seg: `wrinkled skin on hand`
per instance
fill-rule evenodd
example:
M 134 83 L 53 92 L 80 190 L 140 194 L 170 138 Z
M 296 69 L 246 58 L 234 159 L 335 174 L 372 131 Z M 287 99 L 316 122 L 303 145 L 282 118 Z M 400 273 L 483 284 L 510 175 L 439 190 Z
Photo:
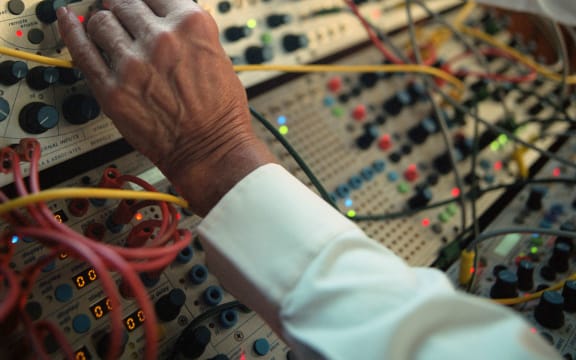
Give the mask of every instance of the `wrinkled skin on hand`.
M 256 167 L 274 160 L 266 148 L 255 136 L 252 130 L 245 91 L 219 41 L 218 29 L 213 19 L 192 0 L 109 0 L 109 9 L 96 12 L 87 20 L 86 30 L 69 9 L 59 9 L 58 14 L 61 35 L 71 54 L 75 64 L 84 74 L 91 89 L 106 115 L 110 117 L 126 140 L 139 151 L 152 160 L 181 191 L 183 195 L 200 214 L 205 214 L 238 181 Z M 207 186 L 212 188 L 191 189 Z

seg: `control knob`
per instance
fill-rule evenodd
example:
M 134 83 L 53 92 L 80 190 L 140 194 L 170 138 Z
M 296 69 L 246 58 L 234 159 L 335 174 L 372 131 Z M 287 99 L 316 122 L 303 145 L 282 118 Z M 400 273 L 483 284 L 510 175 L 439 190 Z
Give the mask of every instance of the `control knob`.
M 30 88 L 40 91 L 45 89 L 54 84 L 59 80 L 60 73 L 57 69 L 53 67 L 38 66 L 31 69 L 28 73 L 26 79 L 28 84 Z
M 545 187 L 536 186 L 531 189 L 531 190 L 526 203 L 526 208 L 532 210 L 538 210 L 542 209 L 543 205 L 542 204 L 542 200 L 547 191 Z
M 0 97 L 0 121 L 3 121 L 7 119 L 10 112 L 10 104 L 4 98 Z
M 303 34 L 299 35 L 293 34 L 285 35 L 282 41 L 283 46 L 286 52 L 293 52 L 303 48 L 307 47 L 309 43 L 308 37 Z
M 411 209 L 415 209 L 425 207 L 431 201 L 433 196 L 432 193 L 431 189 L 429 187 L 425 187 L 416 191 L 418 192 L 412 197 L 408 200 L 408 207 Z
M 159 320 L 166 322 L 172 321 L 179 315 L 180 311 L 186 300 L 186 295 L 183 290 L 179 289 L 173 289 L 167 294 L 163 296 L 156 302 L 155 306 L 155 310 Z
M 232 26 L 227 28 L 224 32 L 224 36 L 228 41 L 233 42 L 237 41 L 248 36 L 252 33 L 251 29 L 245 26 Z
M 266 18 L 266 22 L 269 28 L 276 28 L 289 23 L 292 21 L 292 17 L 288 14 L 271 14 Z
M 383 104 L 383 108 L 389 115 L 395 116 L 399 114 L 405 106 L 410 104 L 412 100 L 408 92 L 404 91 L 400 91 L 389 99 Z
M 563 288 L 562 295 L 564 299 L 564 310 L 568 312 L 576 312 L 576 281 L 572 280 L 566 282 Z
M 518 288 L 523 291 L 528 291 L 532 289 L 534 285 L 533 279 L 534 267 L 532 262 L 526 260 L 522 260 L 518 266 L 517 272 L 518 284 Z
M 245 49 L 245 54 L 246 62 L 250 64 L 260 64 L 269 61 L 273 58 L 273 50 L 269 47 L 252 46 Z
M 205 326 L 201 326 L 194 329 L 190 328 L 186 328 L 182 334 L 177 345 L 181 354 L 186 358 L 191 359 L 197 359 L 201 357 L 204 352 L 211 339 L 211 333 L 209 329 Z
M 21 128 L 26 132 L 32 134 L 41 134 L 53 128 L 58 124 L 59 118 L 59 112 L 52 106 L 39 102 L 33 102 L 23 107 L 19 115 L 19 123 Z
M 80 94 L 73 95 L 64 100 L 62 109 L 64 118 L 70 123 L 78 125 L 83 124 L 98 117 L 100 114 L 100 107 L 96 100 L 91 96 Z
M 59 72 L 59 82 L 66 85 L 72 85 L 79 81 L 84 79 L 84 77 L 81 71 L 75 68 L 66 68 L 61 67 L 57 68 Z
M 37 5 L 35 11 L 37 18 L 42 22 L 46 24 L 50 24 L 55 22 L 57 20 L 56 11 L 54 7 L 54 1 L 47 0 L 45 1 L 40 1 Z
M 564 301 L 563 297 L 559 293 L 552 291 L 545 291 L 542 295 L 539 302 L 534 311 L 535 319 L 543 326 L 550 329 L 558 329 L 564 325 L 564 312 L 563 314 Z
M 557 272 L 561 273 L 565 272 L 569 269 L 570 249 L 569 245 L 565 243 L 556 243 L 554 247 L 553 252 L 549 260 L 548 264 Z
M 492 287 L 490 293 L 490 297 L 494 299 L 509 298 L 513 298 L 518 296 L 517 288 L 518 282 L 518 277 L 512 272 L 508 270 L 503 270 L 498 273 L 497 278 L 495 283 Z
M 0 84 L 8 86 L 15 84 L 26 77 L 28 73 L 28 67 L 26 63 L 22 61 L 12 61 L 8 60 L 0 63 Z

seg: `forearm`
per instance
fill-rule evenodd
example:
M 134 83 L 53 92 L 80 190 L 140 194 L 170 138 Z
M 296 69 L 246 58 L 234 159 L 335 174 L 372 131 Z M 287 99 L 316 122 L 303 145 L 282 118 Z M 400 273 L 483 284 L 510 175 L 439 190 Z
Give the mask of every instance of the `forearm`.
M 478 3 L 499 7 L 506 8 L 512 10 L 528 12 L 537 14 L 548 17 L 554 20 L 562 23 L 568 25 L 576 26 L 576 1 L 568 0 L 516 0 L 512 1 L 490 0 L 478 0 Z

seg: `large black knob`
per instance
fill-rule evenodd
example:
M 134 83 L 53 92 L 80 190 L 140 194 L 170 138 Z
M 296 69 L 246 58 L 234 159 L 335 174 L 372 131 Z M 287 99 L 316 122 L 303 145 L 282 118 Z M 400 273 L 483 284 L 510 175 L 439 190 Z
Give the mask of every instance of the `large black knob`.
M 182 334 L 179 341 L 177 345 L 181 354 L 186 358 L 191 359 L 196 359 L 200 357 L 204 352 L 211 339 L 211 333 L 209 329 L 205 326 L 201 326 L 194 329 L 190 328 L 186 328 Z
M 545 195 L 547 191 L 544 187 L 535 186 L 531 190 L 526 203 L 526 208 L 532 210 L 538 210 L 542 209 L 543 205 L 542 204 L 542 200 Z
M 250 35 L 252 31 L 251 29 L 245 26 L 232 26 L 227 28 L 224 32 L 224 36 L 228 41 L 232 42 L 237 41 Z
M 15 84 L 26 77 L 28 73 L 28 67 L 26 63 L 21 61 L 12 61 L 8 60 L 0 63 L 0 84 L 8 86 Z
M 47 24 L 51 24 L 57 20 L 56 11 L 54 7 L 54 1 L 50 1 L 42 1 L 37 4 L 35 11 L 37 18 L 42 22 Z
M 569 245 L 564 243 L 556 243 L 553 250 L 553 253 L 549 260 L 548 264 L 557 272 L 561 273 L 565 272 L 569 269 L 570 249 Z
M 518 283 L 518 279 L 516 275 L 512 272 L 508 270 L 503 270 L 498 273 L 497 278 L 495 283 L 492 287 L 490 293 L 490 297 L 494 299 L 509 298 L 513 298 L 518 296 L 517 287 Z
M 363 150 L 365 150 L 369 149 L 374 142 L 378 135 L 378 131 L 376 127 L 372 125 L 369 125 L 364 127 L 364 133 L 357 138 L 356 139 L 356 143 L 357 147 Z
M 43 90 L 56 83 L 59 79 L 60 74 L 58 70 L 53 67 L 38 66 L 31 69 L 28 73 L 26 79 L 29 87 L 35 90 Z
M 98 117 L 100 114 L 100 107 L 96 100 L 91 96 L 80 94 L 73 95 L 65 99 L 63 103 L 63 116 L 70 124 L 83 124 Z
M 405 106 L 410 104 L 412 100 L 408 92 L 404 91 L 400 91 L 393 96 L 389 99 L 383 104 L 383 108 L 389 115 L 395 116 L 399 114 Z
M 416 209 L 424 207 L 431 201 L 433 196 L 432 193 L 431 189 L 428 187 L 424 187 L 426 188 L 419 189 L 415 195 L 408 200 L 408 207 L 411 209 Z
M 303 34 L 298 35 L 294 34 L 289 34 L 284 36 L 282 42 L 285 52 L 293 52 L 303 48 L 307 47 L 309 43 L 308 37 Z
M 4 98 L 0 97 L 0 121 L 3 121 L 7 119 L 9 115 L 10 111 L 10 104 Z
M 427 117 L 420 123 L 409 129 L 407 134 L 414 144 L 420 144 L 424 143 L 429 136 L 437 131 L 438 128 L 436 123 L 433 118 Z
M 534 311 L 535 319 L 543 326 L 550 329 L 558 329 L 564 325 L 564 312 L 563 314 L 564 301 L 563 297 L 559 293 L 551 291 L 547 291 L 542 294 L 539 302 Z
M 273 58 L 273 52 L 272 48 L 268 47 L 250 46 L 245 51 L 245 56 L 247 64 L 260 64 L 269 61 Z
M 272 14 L 267 17 L 266 20 L 268 27 L 272 28 L 276 28 L 285 24 L 286 24 L 290 23 L 292 18 L 289 14 Z
M 179 289 L 173 289 L 167 294 L 163 296 L 157 301 L 155 305 L 155 309 L 158 319 L 162 321 L 167 322 L 174 320 L 179 314 L 186 300 L 186 295 L 183 290 Z
M 23 107 L 19 115 L 19 123 L 21 128 L 26 132 L 32 134 L 41 134 L 53 128 L 58 124 L 59 118 L 59 112 L 52 106 L 39 102 L 34 102 Z
M 572 280 L 566 282 L 563 288 L 562 295 L 564 299 L 564 310 L 568 312 L 576 312 L 576 281 Z
M 111 338 L 111 333 L 107 332 L 106 333 L 97 338 L 95 346 L 96 352 L 101 359 L 106 359 L 107 355 L 110 348 Z M 129 339 L 129 334 L 124 330 L 122 334 L 121 345 L 121 349 L 119 355 L 121 355 L 124 351 Z
M 555 239 L 555 244 L 562 243 L 563 243 L 569 246 L 571 253 L 574 248 L 574 238 L 572 237 L 568 237 L 560 236 Z M 576 238 L 576 226 L 570 221 L 561 224 L 560 229 L 561 231 L 574 232 Z
M 59 74 L 59 82 L 66 85 L 72 85 L 79 81 L 84 79 L 83 73 L 79 70 L 74 68 L 64 68 L 60 67 L 58 68 Z
M 521 291 L 528 291 L 532 289 L 534 285 L 533 277 L 534 269 L 534 265 L 531 261 L 523 260 L 519 264 L 517 269 L 518 287 Z

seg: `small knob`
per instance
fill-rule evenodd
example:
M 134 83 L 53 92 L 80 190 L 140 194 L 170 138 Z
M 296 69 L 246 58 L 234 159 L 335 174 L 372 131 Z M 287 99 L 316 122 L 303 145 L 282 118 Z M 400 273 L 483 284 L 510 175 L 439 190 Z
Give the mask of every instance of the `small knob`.
M 10 113 L 10 104 L 4 98 L 0 97 L 0 122 L 6 120 L 8 117 Z
M 568 237 L 560 236 L 555 239 L 555 244 L 562 243 L 567 244 L 565 245 L 569 246 L 571 253 L 574 248 L 574 241 L 573 237 Z M 572 222 L 568 221 L 561 224 L 560 229 L 562 231 L 572 232 L 576 232 L 576 227 Z
M 272 48 L 268 47 L 251 46 L 245 50 L 245 54 L 246 62 L 250 64 L 260 64 L 269 61 L 273 58 L 273 52 Z
M 542 200 L 545 195 L 547 191 L 547 189 L 543 187 L 538 186 L 534 186 L 530 191 L 526 204 L 526 208 L 532 210 L 539 210 L 543 208 Z
M 307 47 L 309 43 L 308 37 L 303 34 L 299 35 L 293 34 L 289 34 L 284 36 L 282 42 L 285 52 L 293 52 L 303 48 Z
M 379 75 L 376 73 L 363 73 L 360 77 L 360 82 L 364 87 L 369 88 L 373 88 L 377 83 L 380 79 Z
M 13 85 L 26 77 L 28 73 L 28 67 L 26 63 L 21 61 L 12 61 L 8 60 L 0 63 L 0 83 L 7 86 Z
M 12 15 L 19 15 L 24 12 L 25 8 L 25 4 L 20 0 L 10 0 L 8 3 L 8 9 Z
M 268 27 L 272 28 L 276 28 L 289 23 L 291 22 L 292 18 L 289 14 L 272 14 L 267 17 L 266 20 Z
M 26 79 L 28 84 L 30 88 L 40 91 L 45 89 L 54 84 L 59 80 L 60 73 L 57 69 L 53 67 L 38 66 L 31 69 L 28 73 Z
M 19 115 L 19 124 L 24 131 L 31 134 L 41 134 L 53 128 L 58 124 L 59 116 L 57 109 L 52 106 L 39 102 L 34 102 L 23 107 Z
M 359 136 L 355 141 L 358 148 L 362 150 L 366 150 L 369 149 L 374 142 L 378 136 L 378 131 L 376 127 L 372 126 L 368 126 L 364 127 L 364 133 Z
M 79 81 L 84 79 L 84 76 L 81 71 L 75 68 L 64 68 L 61 67 L 57 68 L 59 72 L 59 82 L 65 85 L 72 85 Z
M 561 328 L 564 324 L 564 312 L 563 314 L 564 301 L 563 297 L 559 293 L 551 291 L 547 291 L 542 294 L 539 302 L 534 311 L 535 318 L 540 325 L 550 329 L 556 329 Z
M 534 285 L 533 279 L 534 267 L 532 262 L 526 260 L 522 260 L 519 264 L 517 270 L 518 288 L 523 291 L 528 291 L 532 289 Z
M 563 288 L 562 295 L 564 299 L 564 310 L 568 312 L 576 312 L 576 281 L 572 280 L 566 282 Z
M 69 96 L 64 100 L 62 109 L 64 118 L 70 123 L 78 125 L 83 124 L 98 117 L 101 111 L 100 107 L 96 100 L 91 96 L 80 94 Z
M 512 272 L 508 270 L 503 270 L 498 273 L 497 278 L 495 283 L 492 287 L 490 293 L 490 297 L 494 299 L 509 298 L 513 298 L 518 296 L 517 287 L 518 283 L 518 279 L 516 275 Z
M 57 20 L 56 11 L 54 7 L 54 1 L 42 1 L 37 4 L 35 11 L 36 15 L 39 20 L 45 24 L 49 24 L 53 23 Z
M 425 207 L 431 201 L 433 196 L 431 190 L 428 186 L 423 188 L 418 190 L 416 194 L 408 200 L 408 207 L 411 209 L 415 209 Z
M 186 294 L 180 289 L 173 289 L 167 294 L 163 296 L 156 302 L 155 306 L 155 310 L 158 317 L 160 321 L 168 322 L 173 320 L 179 315 L 180 311 L 186 300 Z
M 233 42 L 237 41 L 248 36 L 252 33 L 251 29 L 245 26 L 232 26 L 227 28 L 224 32 L 224 36 L 228 41 Z
M 253 344 L 253 349 L 255 353 L 259 356 L 264 356 L 268 354 L 270 350 L 270 345 L 267 339 L 263 338 L 261 338 L 256 340 Z
M 412 104 L 413 104 L 420 100 L 425 100 L 426 98 L 426 90 L 424 86 L 421 83 L 417 82 L 412 82 L 407 88 L 407 90 L 412 99 Z
M 425 118 L 422 122 L 409 129 L 407 134 L 414 144 L 421 144 L 425 142 L 430 135 L 436 132 L 438 128 L 436 123 L 433 118 Z
M 205 326 L 201 326 L 195 329 L 187 328 L 185 329 L 181 336 L 178 344 L 180 352 L 185 358 L 192 359 L 196 359 L 200 357 L 204 352 L 211 339 L 211 333 L 209 329 Z
M 553 250 L 553 253 L 549 260 L 548 264 L 557 272 L 561 273 L 566 272 L 569 268 L 570 248 L 568 244 L 562 243 L 556 243 Z
M 389 99 L 384 103 L 383 108 L 389 115 L 395 116 L 399 114 L 405 106 L 411 104 L 411 98 L 407 91 L 400 91 Z

